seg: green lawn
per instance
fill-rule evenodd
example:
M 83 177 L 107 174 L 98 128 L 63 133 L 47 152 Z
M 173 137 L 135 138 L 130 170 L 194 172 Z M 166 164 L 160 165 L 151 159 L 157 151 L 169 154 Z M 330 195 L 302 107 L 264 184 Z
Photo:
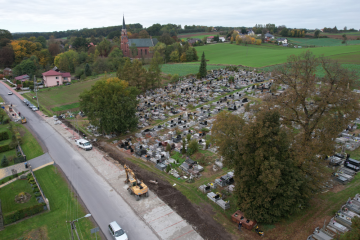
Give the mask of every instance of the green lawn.
M 35 137 L 31 134 L 27 128 L 21 124 L 16 124 L 22 137 L 22 142 L 21 147 L 23 151 L 26 156 L 26 159 L 29 160 L 37 157 L 42 155 L 43 153 L 43 151 L 40 145 L 37 141 Z
M 199 72 L 200 63 L 180 63 L 176 64 L 163 64 L 161 70 L 163 73 L 168 74 L 177 74 L 180 76 L 184 76 L 190 74 L 195 74 Z M 211 65 L 207 65 L 207 70 L 217 69 L 224 68 L 224 66 Z
M 325 38 L 287 38 L 289 41 L 289 43 L 292 43 L 297 45 L 306 46 L 328 47 L 331 46 L 344 46 L 341 39 Z M 360 40 L 348 40 L 348 45 L 351 45 L 360 44 Z
M 200 59 L 202 52 L 205 52 L 205 56 L 209 64 L 242 65 L 252 67 L 262 67 L 284 63 L 290 55 L 294 54 L 297 55 L 308 50 L 310 50 L 305 48 L 300 49 L 296 48 L 274 48 L 266 48 L 261 46 L 251 45 L 246 46 L 233 44 L 213 44 L 215 45 L 210 45 L 195 47 Z M 356 53 L 360 52 L 360 45 L 351 45 L 349 46 L 328 47 L 314 48 L 310 49 L 315 55 L 319 55 L 324 54 L 325 56 L 329 56 L 348 53 Z
M 74 197 L 69 198 L 69 192 L 68 185 L 59 173 L 55 174 L 54 166 L 49 166 L 34 172 L 45 194 L 49 200 L 51 211 L 45 212 L 41 214 L 25 220 L 19 223 L 6 227 L 0 234 L 2 240 L 11 240 L 23 237 L 33 230 L 37 230 L 41 229 L 42 233 L 48 237 L 43 239 L 70 239 L 69 230 L 70 232 L 69 225 L 66 221 L 82 217 L 87 213 L 76 200 Z M 90 234 L 90 230 L 95 227 L 89 219 L 83 218 L 76 225 L 81 239 L 95 239 L 95 234 Z M 10 188 L 13 184 L 9 184 Z M 71 207 L 71 213 L 70 210 L 70 205 Z M 100 239 L 98 234 L 98 239 Z
M 32 206 L 37 204 L 38 203 L 30 185 L 27 180 L 16 180 L 16 181 L 8 185 L 7 185 L 0 189 L 0 194 L 1 204 L 2 210 L 4 215 L 12 212 L 18 210 Z M 32 196 L 28 202 L 20 204 L 15 202 L 14 200 L 16 195 L 17 195 L 22 192 L 28 193 Z

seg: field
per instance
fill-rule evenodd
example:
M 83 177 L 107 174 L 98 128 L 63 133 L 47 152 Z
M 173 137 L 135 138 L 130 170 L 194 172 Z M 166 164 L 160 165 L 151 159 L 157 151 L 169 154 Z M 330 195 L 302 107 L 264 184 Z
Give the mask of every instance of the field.
M 348 53 L 344 54 L 334 55 L 329 58 L 336 60 L 337 60 L 341 63 L 352 64 L 360 64 L 360 52 L 356 52 L 358 53 Z
M 180 76 L 184 76 L 188 74 L 194 74 L 198 73 L 200 65 L 200 63 L 188 63 L 184 64 L 178 63 L 180 64 L 163 64 L 161 69 L 163 73 L 168 74 L 177 74 Z M 217 69 L 224 68 L 224 66 L 211 65 L 207 65 L 207 70 Z
M 232 44 L 213 44 L 215 45 L 210 45 L 195 47 L 200 58 L 203 51 L 204 51 L 209 64 L 242 65 L 252 67 L 262 67 L 279 64 L 286 62 L 288 56 L 293 54 L 297 55 L 308 50 L 309 49 L 287 48 L 280 48 L 271 47 L 273 48 L 259 47 L 252 45 L 245 46 Z M 311 51 L 316 55 L 324 54 L 325 56 L 329 56 L 341 54 L 360 52 L 360 45 L 353 45 L 349 46 L 328 47 L 316 48 L 312 48 Z
M 289 40 L 289 44 L 290 43 L 303 46 L 313 46 L 320 47 L 339 46 L 344 46 L 344 44 L 342 44 L 342 40 L 339 39 L 329 38 L 286 38 Z M 348 40 L 348 45 L 351 45 L 360 44 L 360 40 Z
M 66 239 L 69 237 L 70 225 L 66 221 L 82 217 L 87 213 L 79 204 L 74 197 L 69 198 L 69 190 L 66 182 L 58 171 L 56 173 L 53 166 L 49 166 L 34 172 L 45 194 L 49 200 L 51 211 L 43 213 L 13 225 L 10 225 L 1 232 L 1 240 L 26 239 L 42 239 L 46 240 L 51 239 Z M 90 235 L 90 229 L 95 228 L 89 219 L 85 218 L 76 223 L 79 234 L 83 239 L 95 239 L 95 234 Z M 73 208 L 70 215 L 69 208 L 70 204 Z M 12 184 L 5 187 L 12 187 Z M 2 189 L 0 189 L 0 194 L 2 194 Z M 24 238 L 30 236 L 33 238 Z M 4 210 L 4 202 L 2 206 Z M 15 181 L 19 182 L 20 180 Z M 29 184 L 25 181 L 26 184 Z

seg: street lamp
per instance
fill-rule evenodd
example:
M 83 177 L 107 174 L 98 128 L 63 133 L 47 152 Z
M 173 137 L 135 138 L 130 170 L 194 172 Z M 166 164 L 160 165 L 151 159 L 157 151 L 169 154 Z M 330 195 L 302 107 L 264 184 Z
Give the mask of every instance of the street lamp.
M 77 223 L 80 219 L 85 218 L 87 218 L 91 216 L 91 214 L 89 213 L 82 217 L 72 221 L 67 221 L 65 222 L 70 222 L 71 226 L 71 239 L 74 240 L 74 233 L 73 235 L 74 229 L 76 234 L 76 235 L 78 239 L 79 240 L 80 240 L 80 238 L 77 231 L 75 224 L 76 221 Z

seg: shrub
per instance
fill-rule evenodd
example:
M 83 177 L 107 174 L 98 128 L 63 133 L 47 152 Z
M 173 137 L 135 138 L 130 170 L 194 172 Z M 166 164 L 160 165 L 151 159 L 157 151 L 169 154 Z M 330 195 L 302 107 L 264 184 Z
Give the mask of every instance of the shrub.
M 206 149 L 208 149 L 210 145 L 210 140 L 206 140 Z
M 198 141 L 196 139 L 192 139 L 194 140 L 191 140 L 188 146 L 188 150 L 187 151 L 188 155 L 191 155 L 197 152 L 199 147 Z
M 170 144 L 167 144 L 166 149 L 166 151 L 170 153 L 171 152 L 171 148 Z
M 201 130 L 201 131 L 206 133 L 210 131 L 208 128 L 203 127 Z
M 166 168 L 166 172 L 168 173 L 171 169 L 171 167 L 169 163 Z
M 188 143 L 190 142 L 191 138 L 191 134 L 187 134 L 186 138 Z
M 38 204 L 36 205 L 18 210 L 12 213 L 5 215 L 4 216 L 4 225 L 6 225 L 15 222 L 24 218 L 27 217 L 34 215 L 43 211 L 44 209 L 43 204 Z
M 1 166 L 4 167 L 8 166 L 9 164 L 9 163 L 5 155 L 4 155 L 1 161 Z
M 0 134 L 0 141 L 6 140 L 10 138 L 8 132 L 6 131 L 2 132 Z

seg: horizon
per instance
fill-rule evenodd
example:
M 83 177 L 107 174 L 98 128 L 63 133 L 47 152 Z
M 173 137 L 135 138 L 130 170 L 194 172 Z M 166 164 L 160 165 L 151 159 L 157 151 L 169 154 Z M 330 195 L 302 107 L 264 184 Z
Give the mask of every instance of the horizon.
M 203 0 L 196 2 L 185 0 L 179 3 L 169 4 L 162 0 L 155 0 L 151 2 L 140 0 L 135 4 L 128 2 L 123 3 L 106 0 L 100 4 L 92 0 L 87 1 L 81 0 L 72 1 L 66 0 L 61 2 L 54 0 L 50 1 L 38 0 L 26 3 L 22 0 L 2 0 L 3 11 L 0 15 L 1 28 L 8 30 L 12 33 L 48 32 L 99 28 L 107 26 L 121 26 L 123 13 L 127 23 L 141 23 L 145 29 L 156 23 L 163 25 L 169 23 L 185 26 L 185 25 L 220 26 L 234 27 L 243 26 L 252 27 L 258 24 L 264 24 L 271 23 L 277 26 L 284 25 L 289 28 L 319 29 L 336 26 L 340 30 L 345 27 L 360 30 L 360 17 L 358 13 L 360 2 L 353 0 L 346 0 L 340 3 L 334 0 L 313 1 L 307 0 L 297 3 L 290 3 L 284 0 L 273 0 L 269 1 L 263 0 L 242 4 L 234 0 L 227 0 L 215 5 Z

